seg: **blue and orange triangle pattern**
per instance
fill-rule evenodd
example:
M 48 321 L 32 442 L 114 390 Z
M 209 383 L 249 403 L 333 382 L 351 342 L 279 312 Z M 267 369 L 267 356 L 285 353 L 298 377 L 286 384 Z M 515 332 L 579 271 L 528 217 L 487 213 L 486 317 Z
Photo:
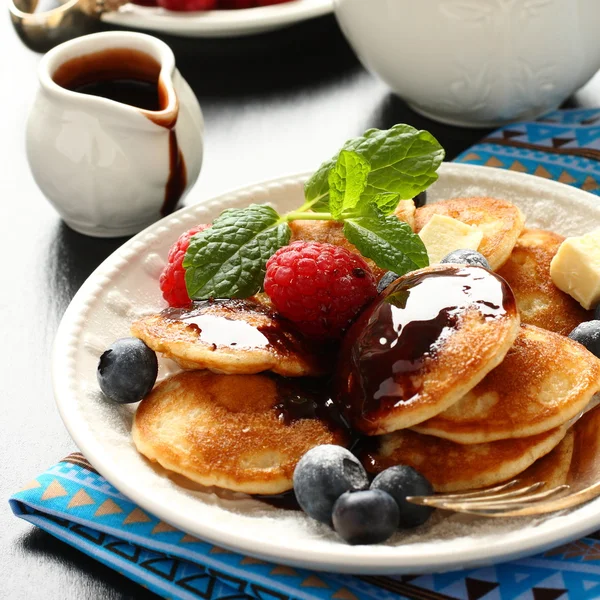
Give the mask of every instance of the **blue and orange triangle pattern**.
M 9 500 L 14 514 L 41 528 L 165 598 L 187 600 L 545 600 L 591 600 L 600 598 L 600 534 L 590 536 L 537 556 L 494 566 L 447 573 L 396 577 L 373 577 L 311 572 L 303 569 L 278 565 L 232 552 L 203 541 L 178 530 L 137 506 L 94 471 L 81 454 L 76 453 L 55 465 L 29 483 Z
M 493 132 L 479 143 L 457 157 L 456 162 L 495 167 L 531 174 L 554 180 L 600 195 L 600 109 L 573 109 L 555 111 L 544 116 L 536 122 L 516 123 Z

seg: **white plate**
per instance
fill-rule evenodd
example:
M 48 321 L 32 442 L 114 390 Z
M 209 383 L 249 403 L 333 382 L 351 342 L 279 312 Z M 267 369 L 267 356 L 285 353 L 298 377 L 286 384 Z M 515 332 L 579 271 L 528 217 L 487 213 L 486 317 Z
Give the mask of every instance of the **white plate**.
M 383 574 L 415 573 L 456 569 L 502 561 L 543 550 L 590 532 L 600 526 L 600 499 L 559 515 L 534 518 L 488 520 L 456 515 L 443 519 L 438 515 L 429 525 L 408 534 L 397 534 L 387 544 L 358 547 L 340 543 L 328 528 L 313 522 L 300 512 L 278 510 L 251 499 L 224 499 L 211 492 L 194 492 L 180 487 L 150 466 L 136 451 L 129 434 L 134 407 L 113 405 L 103 401 L 97 387 L 95 370 L 100 353 L 118 337 L 127 336 L 130 322 L 139 315 L 164 307 L 157 280 L 170 244 L 184 231 L 196 223 L 209 222 L 227 207 L 241 207 L 253 203 L 269 203 L 284 212 L 302 204 L 304 174 L 249 187 L 185 209 L 153 225 L 122 246 L 91 275 L 74 298 L 64 316 L 56 338 L 53 360 L 53 376 L 56 400 L 65 425 L 83 453 L 103 476 L 140 506 L 182 530 L 224 547 L 279 563 L 340 572 Z M 438 182 L 428 190 L 428 201 L 460 196 L 487 195 L 505 198 L 522 207 L 529 225 L 553 229 L 565 235 L 580 234 L 600 225 L 600 204 L 595 196 L 565 185 L 516 172 L 458 164 L 443 164 Z M 162 374 L 171 368 L 163 362 Z
M 285 3 L 256 8 L 233 10 L 220 10 L 197 12 L 175 12 L 155 7 L 146 7 L 128 3 L 117 11 L 104 13 L 101 18 L 104 22 L 124 27 L 148 30 L 186 37 L 222 37 L 243 36 L 262 33 L 284 27 L 299 22 L 327 14 L 333 11 L 332 0 L 295 0 Z

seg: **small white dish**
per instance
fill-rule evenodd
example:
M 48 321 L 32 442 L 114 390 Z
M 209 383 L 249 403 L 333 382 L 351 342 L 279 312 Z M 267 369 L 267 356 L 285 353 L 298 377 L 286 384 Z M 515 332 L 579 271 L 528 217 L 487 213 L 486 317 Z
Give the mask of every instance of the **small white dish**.
M 307 176 L 303 174 L 248 187 L 181 210 L 146 229 L 115 252 L 85 282 L 66 311 L 57 334 L 52 365 L 55 396 L 61 416 L 74 441 L 96 469 L 118 489 L 148 511 L 176 527 L 220 546 L 278 563 L 323 570 L 359 574 L 399 574 L 444 571 L 496 563 L 539 552 L 591 532 L 600 526 L 600 498 L 569 511 L 532 518 L 508 519 L 478 519 L 463 515 L 435 516 L 430 524 L 417 530 L 396 534 L 388 543 L 371 546 L 350 546 L 341 542 L 327 527 L 317 524 L 300 512 L 278 510 L 253 499 L 218 496 L 214 493 L 193 491 L 179 486 L 142 458 L 131 441 L 130 429 L 135 406 L 116 406 L 103 400 L 96 381 L 97 360 L 104 349 L 117 338 L 128 335 L 131 320 L 164 307 L 157 281 L 169 247 L 183 231 L 198 223 L 208 223 L 227 207 L 242 207 L 252 203 L 269 203 L 284 212 L 302 204 L 303 184 Z M 428 202 L 453 197 L 483 195 L 500 197 L 512 201 L 524 211 L 529 226 L 552 229 L 564 235 L 578 235 L 600 226 L 600 205 L 593 195 L 556 182 L 510 171 L 459 164 L 443 164 L 439 180 L 428 191 Z M 167 374 L 173 367 L 161 360 L 161 375 Z
M 281 28 L 333 12 L 332 0 L 295 0 L 291 2 L 255 8 L 234 10 L 219 10 L 200 12 L 174 12 L 154 7 L 146 7 L 128 3 L 117 11 L 104 13 L 101 18 L 104 22 L 124 27 L 148 30 L 186 37 L 228 37 L 254 35 Z

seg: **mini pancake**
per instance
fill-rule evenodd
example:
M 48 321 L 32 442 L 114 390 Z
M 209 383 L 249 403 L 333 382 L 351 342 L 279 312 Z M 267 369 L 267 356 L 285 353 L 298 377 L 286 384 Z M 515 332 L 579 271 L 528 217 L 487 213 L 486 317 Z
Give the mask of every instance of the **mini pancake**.
M 512 292 L 504 280 L 482 267 L 450 265 L 445 264 L 426 268 L 408 274 L 388 286 L 381 296 L 363 312 L 344 337 L 336 374 L 336 398 L 354 428 L 368 435 L 377 435 L 416 425 L 449 408 L 484 378 L 486 374 L 500 363 L 512 345 L 519 331 L 519 318 Z
M 323 221 L 297 220 L 289 223 L 292 233 L 290 243 L 297 241 L 315 242 L 332 244 L 343 247 L 353 253 L 360 254 L 356 247 L 347 240 L 343 233 L 343 224 L 336 221 Z M 413 200 L 405 200 L 399 202 L 398 206 L 394 214 L 402 221 L 407 222 L 414 231 L 415 220 L 415 206 Z M 371 260 L 363 257 L 373 272 L 378 281 L 386 271 L 381 269 Z
M 152 461 L 197 483 L 252 494 L 278 494 L 291 489 L 293 472 L 297 462 L 309 449 L 320 444 L 345 445 L 348 441 L 347 431 L 338 420 L 330 401 L 326 406 L 326 399 L 310 395 L 298 380 L 285 380 L 265 375 L 221 375 L 205 371 L 183 371 L 160 383 L 139 405 L 134 420 L 132 435 L 138 451 Z
M 550 275 L 550 263 L 565 237 L 547 230 L 524 230 L 507 261 L 497 273 L 509 283 L 515 295 L 522 322 L 538 326 L 567 336 L 576 326 L 585 321 L 593 319 L 593 311 L 587 311 L 573 298 L 556 287 Z
M 419 471 L 430 481 L 436 492 L 452 492 L 486 487 L 509 480 L 523 472 L 538 459 L 547 454 L 561 442 L 568 429 L 564 426 L 532 437 L 498 441 L 484 444 L 463 445 L 439 438 L 418 433 L 411 430 L 398 431 L 372 440 L 374 447 L 363 451 L 361 458 L 366 469 L 371 473 L 378 473 L 392 466 L 402 464 L 411 466 Z
M 445 215 L 469 225 L 475 225 L 483 234 L 483 238 L 479 247 L 478 251 L 486 257 L 492 270 L 496 270 L 504 264 L 509 257 L 524 226 L 524 217 L 519 208 L 508 201 L 486 197 L 452 199 L 426 205 L 417 209 L 415 217 L 415 231 L 419 232 L 431 218 L 435 214 Z
M 504 439 L 525 437 L 538 434 L 562 425 L 582 412 L 600 387 L 600 360 L 578 343 L 564 336 L 532 326 L 525 325 L 521 327 L 518 337 L 501 364 L 492 371 L 474 388 L 448 409 L 413 428 L 418 432 L 447 439 L 464 444 L 475 444 Z
M 524 487 L 540 482 L 546 483 L 541 491 L 551 489 L 567 483 L 573 455 L 575 434 L 573 429 L 569 429 L 563 439 L 552 451 L 536 461 L 522 473 L 518 475 L 519 484 L 513 489 L 518 489 Z
M 253 300 L 213 300 L 193 303 L 190 309 L 169 308 L 158 314 L 142 318 L 132 324 L 131 332 L 154 350 L 174 360 L 187 369 L 209 369 L 217 372 L 233 374 L 253 374 L 269 370 L 284 376 L 294 377 L 323 375 L 329 370 L 330 364 L 325 349 L 305 339 L 291 323 L 280 317 L 269 306 Z

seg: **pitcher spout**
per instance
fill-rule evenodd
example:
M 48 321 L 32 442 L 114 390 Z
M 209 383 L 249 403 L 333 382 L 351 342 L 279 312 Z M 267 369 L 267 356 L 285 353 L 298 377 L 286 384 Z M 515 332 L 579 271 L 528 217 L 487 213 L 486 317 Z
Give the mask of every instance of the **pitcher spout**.
M 159 110 L 154 111 L 142 110 L 143 114 L 154 123 L 162 127 L 169 129 L 173 129 L 177 122 L 179 111 L 179 102 L 174 82 L 175 72 L 175 66 L 172 53 L 169 53 L 162 57 L 160 63 L 161 67 L 157 79 L 159 106 Z

